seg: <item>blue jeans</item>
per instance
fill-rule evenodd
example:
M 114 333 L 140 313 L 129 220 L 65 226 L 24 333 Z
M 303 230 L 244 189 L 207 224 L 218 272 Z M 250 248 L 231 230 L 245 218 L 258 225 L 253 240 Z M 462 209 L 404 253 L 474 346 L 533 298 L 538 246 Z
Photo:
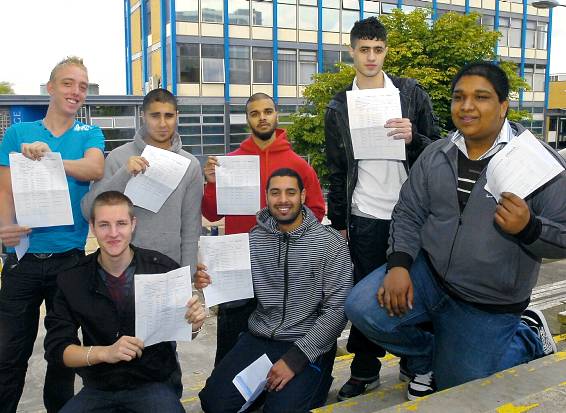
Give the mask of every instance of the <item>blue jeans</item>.
M 494 373 L 543 356 L 543 348 L 539 338 L 534 332 L 520 321 L 520 314 L 496 314 L 483 311 L 469 304 L 451 297 L 439 286 L 422 252 L 413 263 L 410 274 L 414 290 L 414 301 L 412 310 L 400 317 L 390 317 L 384 308 L 379 307 L 376 296 L 378 288 L 382 285 L 386 270 L 385 265 L 372 272 L 352 289 L 345 306 L 347 317 L 369 338 L 393 354 L 406 357 L 409 370 L 420 375 L 433 370 L 439 389 L 444 389 L 472 380 L 488 376 Z M 431 321 L 434 333 L 421 330 L 415 325 Z
M 244 333 L 230 352 L 217 365 L 208 379 L 204 388 L 199 394 L 203 411 L 207 413 L 235 413 L 245 404 L 245 400 L 231 381 L 241 371 L 265 353 L 273 363 L 280 359 L 291 347 L 294 343 L 266 339 L 254 336 L 249 333 Z M 290 413 L 307 412 L 314 408 L 322 406 L 326 400 L 332 381 L 332 371 L 336 349 L 334 347 L 331 351 L 319 357 L 315 364 L 310 364 L 290 381 L 281 391 L 264 393 L 264 398 L 250 408 L 254 408 L 264 400 L 263 411 L 267 413 Z
M 178 398 L 174 388 L 170 384 L 156 382 L 147 384 L 130 390 L 106 391 L 85 387 L 63 407 L 60 413 L 113 412 L 119 412 L 152 413 L 156 412 L 165 413 L 180 413 L 185 411 Z
M 51 310 L 56 289 L 56 278 L 58 273 L 77 265 L 84 251 L 74 250 L 65 255 L 58 255 L 45 259 L 39 259 L 28 253 L 18 263 L 15 254 L 9 254 L 2 271 L 2 282 L 0 293 L 0 410 L 6 413 L 15 412 L 23 390 L 29 359 L 32 353 L 38 330 L 41 303 L 45 300 L 47 311 Z M 44 404 L 48 412 L 56 412 L 74 395 L 74 380 L 75 374 L 73 369 L 48 364 L 43 391 Z

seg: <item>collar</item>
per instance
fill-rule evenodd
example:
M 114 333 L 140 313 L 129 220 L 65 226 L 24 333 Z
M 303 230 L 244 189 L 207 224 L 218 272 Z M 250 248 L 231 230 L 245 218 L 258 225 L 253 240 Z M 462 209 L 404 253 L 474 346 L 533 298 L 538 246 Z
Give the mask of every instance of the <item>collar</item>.
M 491 156 L 496 153 L 515 136 L 513 129 L 511 128 L 507 119 L 505 119 L 504 123 L 498 136 L 491 147 L 482 155 L 477 159 L 480 160 Z M 466 157 L 469 158 L 467 151 L 463 134 L 457 130 L 450 139 Z
M 386 73 L 382 71 L 384 78 L 384 88 L 393 88 L 397 89 L 395 85 L 394 85 L 392 81 Z M 350 90 L 360 90 L 357 84 L 357 77 L 355 77 L 352 85 L 352 89 Z

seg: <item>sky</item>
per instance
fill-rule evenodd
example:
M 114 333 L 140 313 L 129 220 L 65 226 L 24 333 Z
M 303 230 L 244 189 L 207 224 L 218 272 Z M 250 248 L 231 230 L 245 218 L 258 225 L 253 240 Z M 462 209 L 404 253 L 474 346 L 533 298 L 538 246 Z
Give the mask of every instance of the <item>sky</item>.
M 125 70 L 123 0 L 0 0 L 0 39 L 2 39 L 0 67 L 0 81 L 10 82 L 17 94 L 39 94 L 40 84 L 47 82 L 51 68 L 66 56 L 75 55 L 82 57 L 89 71 L 89 81 L 99 84 L 101 94 L 125 94 Z M 561 50 L 566 41 L 566 24 L 558 24 L 566 21 L 566 7 L 556 7 L 554 11 L 552 44 L 551 51 L 551 73 L 566 73 L 566 54 Z M 566 0 L 559 0 L 562 4 L 566 4 Z

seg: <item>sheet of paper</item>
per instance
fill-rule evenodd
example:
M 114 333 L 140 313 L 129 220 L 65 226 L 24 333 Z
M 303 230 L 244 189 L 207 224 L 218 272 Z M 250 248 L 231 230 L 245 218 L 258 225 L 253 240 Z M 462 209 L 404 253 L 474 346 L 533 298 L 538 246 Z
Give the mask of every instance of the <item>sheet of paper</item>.
M 267 379 L 267 374 L 273 365 L 267 355 L 264 354 L 234 377 L 233 383 L 244 398 L 246 402 L 238 412 L 239 413 L 248 408 L 253 402 L 264 390 Z
M 135 288 L 135 332 L 137 337 L 143 340 L 145 347 L 165 341 L 191 341 L 192 335 L 192 326 L 186 322 L 184 316 L 187 310 L 186 305 L 192 294 L 190 266 L 186 266 L 163 274 L 138 274 L 134 276 Z
M 191 160 L 175 153 L 170 151 L 147 145 L 141 155 L 149 162 L 149 166 L 144 173 L 131 178 L 128 182 L 125 189 L 125 195 L 129 197 L 135 205 L 157 213 L 174 190 L 176 189 L 190 164 Z
M 399 93 L 397 89 L 389 88 L 378 88 L 351 91 L 347 91 L 347 99 L 349 123 L 351 137 L 355 159 L 381 159 L 402 160 L 406 159 L 404 140 L 400 139 L 396 140 L 386 134 L 392 130 L 384 127 L 387 120 L 402 117 Z
M 200 261 L 207 266 L 207 272 L 211 277 L 212 283 L 203 290 L 206 306 L 210 307 L 222 303 L 242 299 L 254 297 L 249 246 L 249 233 L 221 236 L 211 236 L 201 237 L 199 248 Z
M 487 169 L 487 182 L 485 189 L 493 195 L 498 202 L 502 192 L 511 192 L 523 199 L 556 176 L 565 169 L 561 165 L 537 139 L 530 131 L 526 131 L 513 139 L 490 160 Z
M 61 156 L 59 152 L 51 152 L 46 154 L 37 162 L 24 157 L 21 153 L 9 153 L 11 180 L 17 221 L 19 225 L 31 227 L 47 227 L 63 225 L 74 225 L 67 180 Z
M 217 157 L 219 164 L 215 169 L 216 181 L 217 214 L 221 215 L 254 215 L 260 210 L 260 175 L 259 156 L 255 155 L 243 155 L 241 156 L 221 156 Z
M 14 247 L 18 261 L 24 256 L 29 248 L 29 237 L 30 236 L 26 235 L 20 238 L 20 243 L 16 246 Z

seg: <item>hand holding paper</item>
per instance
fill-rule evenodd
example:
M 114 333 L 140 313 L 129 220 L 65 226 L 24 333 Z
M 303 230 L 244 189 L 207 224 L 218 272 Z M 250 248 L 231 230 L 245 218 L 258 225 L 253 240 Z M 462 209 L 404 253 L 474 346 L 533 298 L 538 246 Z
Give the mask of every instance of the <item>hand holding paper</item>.
M 266 354 L 264 354 L 234 377 L 233 383 L 244 398 L 246 402 L 238 412 L 239 413 L 247 409 L 257 398 L 265 390 L 265 386 L 267 382 L 267 375 L 273 365 Z
M 217 202 L 217 213 L 220 215 L 255 215 L 260 208 L 260 177 L 259 156 L 255 155 L 242 155 L 240 156 L 227 156 L 217 157 L 217 162 L 220 166 L 215 166 L 216 192 Z

